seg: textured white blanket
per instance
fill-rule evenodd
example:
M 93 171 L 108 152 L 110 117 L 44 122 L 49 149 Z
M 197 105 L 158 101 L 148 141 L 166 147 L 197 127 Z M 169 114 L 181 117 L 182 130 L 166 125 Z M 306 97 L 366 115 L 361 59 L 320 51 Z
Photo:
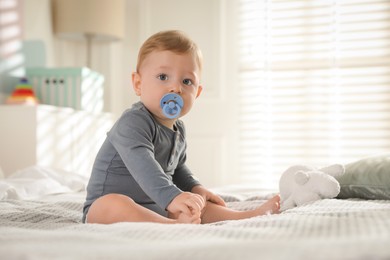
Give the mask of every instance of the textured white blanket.
M 110 225 L 80 224 L 83 196 L 65 197 L 43 201 L 30 201 L 12 200 L 0 201 L 0 259 L 7 259 L 390 259 L 390 201 L 346 200 L 323 200 L 286 211 L 278 215 L 270 215 L 237 221 L 228 221 L 207 225 L 168 225 L 149 223 L 121 223 Z M 228 206 L 238 209 L 243 209 L 257 206 L 265 197 L 255 197 L 240 201 L 230 196 Z

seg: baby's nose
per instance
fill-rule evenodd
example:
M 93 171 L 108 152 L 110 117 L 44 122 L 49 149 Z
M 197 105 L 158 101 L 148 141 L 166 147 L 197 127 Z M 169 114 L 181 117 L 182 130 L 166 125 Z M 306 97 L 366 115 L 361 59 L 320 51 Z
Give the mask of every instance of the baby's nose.
M 181 93 L 181 85 L 179 83 L 175 83 L 171 85 L 170 88 L 170 92 L 173 93 Z

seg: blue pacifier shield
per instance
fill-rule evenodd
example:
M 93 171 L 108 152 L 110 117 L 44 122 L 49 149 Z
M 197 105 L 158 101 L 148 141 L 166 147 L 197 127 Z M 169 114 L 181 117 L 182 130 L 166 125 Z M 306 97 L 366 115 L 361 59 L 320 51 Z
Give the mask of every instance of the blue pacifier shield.
M 173 93 L 169 93 L 165 95 L 161 99 L 160 103 L 163 113 L 166 117 L 171 119 L 176 118 L 179 116 L 184 103 L 182 98 L 177 94 Z

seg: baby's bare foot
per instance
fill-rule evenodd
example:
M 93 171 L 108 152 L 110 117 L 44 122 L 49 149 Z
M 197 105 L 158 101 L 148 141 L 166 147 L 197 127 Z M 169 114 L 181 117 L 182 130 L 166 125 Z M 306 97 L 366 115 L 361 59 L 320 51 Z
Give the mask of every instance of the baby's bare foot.
M 188 216 L 187 214 L 181 213 L 180 213 L 177 218 L 177 220 L 179 223 L 192 224 L 200 224 L 201 222 L 201 220 L 200 215 L 196 215 Z
M 200 214 L 194 214 L 191 216 L 188 215 L 181 212 L 180 213 L 174 214 L 170 214 L 169 218 L 176 220 L 176 223 L 181 224 L 199 224 L 201 223 L 201 219 Z
M 276 195 L 264 203 L 258 208 L 256 210 L 259 215 L 271 214 L 275 214 L 279 213 L 280 209 L 280 196 L 278 195 Z

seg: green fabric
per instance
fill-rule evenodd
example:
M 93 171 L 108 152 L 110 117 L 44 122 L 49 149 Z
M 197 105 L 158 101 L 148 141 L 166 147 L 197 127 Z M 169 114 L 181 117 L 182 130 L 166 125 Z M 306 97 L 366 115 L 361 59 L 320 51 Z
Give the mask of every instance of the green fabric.
M 390 200 L 390 154 L 383 155 L 366 158 L 345 165 L 345 174 L 336 178 L 340 184 L 340 192 L 338 197 L 343 199 L 348 198 L 377 199 L 383 199 Z

